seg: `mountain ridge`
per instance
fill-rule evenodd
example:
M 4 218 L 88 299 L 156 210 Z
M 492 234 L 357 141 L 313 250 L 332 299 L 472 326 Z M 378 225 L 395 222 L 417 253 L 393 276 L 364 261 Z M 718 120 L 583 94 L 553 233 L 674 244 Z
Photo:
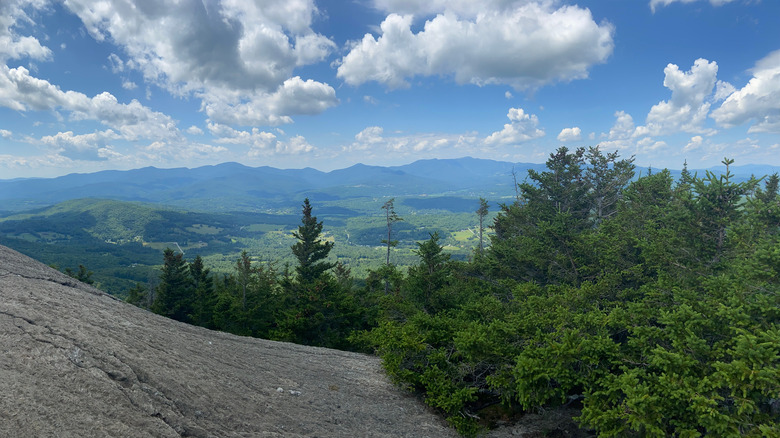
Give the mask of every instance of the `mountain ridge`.
M 514 193 L 513 183 L 524 181 L 530 168 L 539 171 L 546 169 L 544 164 L 516 163 L 468 157 L 453 159 L 426 159 L 400 166 L 377 166 L 358 164 L 326 172 L 311 168 L 295 169 L 280 169 L 267 166 L 251 167 L 238 163 L 230 162 L 192 168 L 177 168 L 163 169 L 151 167 L 120 171 L 108 170 L 91 173 L 75 173 L 55 178 L 41 178 L 0 180 L 0 201 L 5 211 L 18 211 L 50 205 L 76 198 L 99 198 L 173 205 L 190 208 L 194 205 L 219 210 L 231 209 L 246 210 L 285 208 L 296 205 L 302 198 L 319 194 L 325 199 L 369 197 L 418 196 L 464 194 L 472 198 L 489 194 L 494 197 L 508 196 Z M 759 176 L 780 171 L 780 167 L 764 165 L 731 166 L 732 173 L 739 179 L 746 179 L 752 174 Z M 725 169 L 721 166 L 708 169 L 690 169 L 702 175 L 708 170 L 719 173 Z M 645 169 L 638 167 L 637 174 L 645 174 Z M 673 175 L 679 175 L 679 170 L 672 170 Z

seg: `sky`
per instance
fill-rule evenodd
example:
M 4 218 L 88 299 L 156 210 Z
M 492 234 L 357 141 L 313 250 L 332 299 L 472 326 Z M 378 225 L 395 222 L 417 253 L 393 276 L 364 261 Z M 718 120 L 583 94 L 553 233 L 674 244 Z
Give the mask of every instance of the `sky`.
M 311 167 L 327 171 L 359 163 L 388 166 L 410 163 L 418 159 L 472 157 L 515 162 L 543 163 L 555 149 L 596 146 L 653 168 L 710 167 L 732 157 L 738 165 L 780 163 L 780 0 L 87 0 L 0 0 L 0 179 L 55 176 L 111 169 L 194 167 L 229 162 L 283 168 Z

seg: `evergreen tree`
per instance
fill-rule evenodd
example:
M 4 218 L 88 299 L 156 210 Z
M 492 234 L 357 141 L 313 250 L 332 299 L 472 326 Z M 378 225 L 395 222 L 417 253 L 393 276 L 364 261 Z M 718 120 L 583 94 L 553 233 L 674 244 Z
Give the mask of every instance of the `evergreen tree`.
M 312 215 L 312 208 L 307 197 L 302 205 L 302 225 L 299 226 L 297 232 L 293 232 L 294 237 L 299 240 L 291 248 L 293 253 L 297 259 L 299 264 L 296 268 L 298 275 L 298 280 L 302 283 L 311 283 L 319 279 L 324 272 L 334 267 L 335 263 L 322 261 L 326 259 L 334 244 L 331 242 L 321 241 L 321 235 L 323 226 L 322 222 L 317 222 L 317 218 Z
M 484 230 L 484 221 L 489 212 L 489 207 L 488 203 L 484 198 L 479 197 L 480 206 L 476 212 L 478 216 L 479 222 L 479 236 L 478 253 L 481 255 L 484 249 L 483 243 L 484 244 L 483 234 Z
M 193 324 L 209 328 L 214 328 L 213 314 L 216 303 L 216 296 L 214 288 L 214 282 L 209 269 L 204 266 L 202 258 L 198 255 L 193 262 L 189 263 L 189 271 L 193 282 L 194 294 L 194 299 L 192 320 Z
M 150 309 L 154 312 L 179 321 L 190 322 L 193 311 L 194 297 L 193 283 L 189 268 L 181 253 L 176 253 L 168 247 L 164 252 L 164 263 L 160 277 L 160 283 L 157 288 L 155 299 Z
M 724 158 L 723 164 L 727 167 L 725 173 L 718 176 L 708 171 L 705 178 L 698 178 L 693 181 L 693 188 L 695 195 L 694 213 L 698 227 L 697 234 L 699 245 L 697 257 L 706 267 L 719 263 L 727 249 L 727 231 L 729 227 L 735 225 L 740 215 L 740 205 L 744 197 L 753 193 L 759 182 L 753 177 L 749 181 L 737 183 L 732 181 L 733 175 L 730 171 L 729 167 L 735 160 Z
M 397 246 L 399 240 L 392 240 L 392 233 L 393 223 L 404 220 L 397 215 L 394 209 L 394 198 L 392 198 L 384 203 L 381 208 L 385 210 L 387 227 L 387 238 L 380 242 L 386 244 L 387 248 L 386 259 L 386 265 L 390 265 L 390 256 L 391 248 Z
M 246 251 L 242 251 L 241 255 L 236 264 L 236 279 L 240 288 L 241 306 L 242 311 L 246 311 L 247 307 L 247 293 L 250 286 L 254 279 L 255 269 L 252 267 L 251 260 Z
M 589 164 L 585 172 L 585 177 L 588 187 L 591 205 L 590 210 L 593 223 L 597 225 L 615 214 L 623 190 L 634 176 L 633 158 L 619 160 L 618 151 L 604 155 L 598 147 L 590 147 L 584 157 Z
M 92 278 L 93 272 L 88 270 L 85 266 L 80 264 L 78 268 L 78 271 L 74 273 L 72 269 L 66 267 L 65 274 L 81 282 L 86 284 L 93 285 L 94 281 Z
M 125 300 L 127 303 L 143 308 L 149 308 L 146 306 L 147 300 L 147 287 L 140 283 L 137 283 L 133 288 L 128 291 L 128 294 Z
M 434 314 L 445 306 L 446 297 L 439 296 L 440 291 L 446 286 L 451 273 L 449 264 L 450 256 L 443 252 L 443 247 L 439 244 L 440 236 L 434 232 L 426 242 L 417 242 L 418 248 L 415 252 L 420 257 L 420 263 L 410 268 L 407 282 L 406 293 L 409 298 L 424 310 Z
M 272 334 L 273 338 L 309 345 L 325 346 L 334 348 L 343 347 L 347 344 L 344 319 L 349 312 L 342 309 L 345 297 L 336 279 L 326 272 L 337 264 L 324 261 L 333 247 L 333 242 L 323 242 L 320 238 L 323 226 L 312 213 L 312 208 L 308 199 L 304 199 L 302 224 L 294 234 L 298 241 L 291 248 L 299 263 L 296 267 L 297 276 L 293 278 L 288 274 L 282 276 L 282 287 L 284 291 L 284 303 L 280 305 L 276 328 Z

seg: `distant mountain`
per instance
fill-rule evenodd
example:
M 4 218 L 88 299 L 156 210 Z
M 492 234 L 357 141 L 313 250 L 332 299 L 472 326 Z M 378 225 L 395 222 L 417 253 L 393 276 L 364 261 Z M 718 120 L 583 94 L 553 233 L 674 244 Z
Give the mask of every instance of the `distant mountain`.
M 513 181 L 521 182 L 526 178 L 528 169 L 543 170 L 545 164 L 515 163 L 465 157 L 457 159 L 438 159 L 420 160 L 407 165 L 386 167 L 359 164 L 343 169 L 325 172 L 310 168 L 298 169 L 279 169 L 265 166 L 254 168 L 235 163 L 227 163 L 190 169 L 184 168 L 162 169 L 150 167 L 126 171 L 105 171 L 87 174 L 72 174 L 56 178 L 0 180 L 0 210 L 9 212 L 44 207 L 68 200 L 82 198 L 99 198 L 129 201 L 137 201 L 213 211 L 226 210 L 269 210 L 295 208 L 305 196 L 317 201 L 325 201 L 365 197 L 453 195 L 470 198 L 478 196 L 507 197 L 514 192 Z M 761 165 L 732 166 L 732 171 L 739 180 L 748 178 L 752 173 L 760 176 L 780 171 L 780 167 Z M 722 172 L 722 167 L 711 169 L 717 173 Z M 703 175 L 706 170 L 691 170 Z M 638 168 L 637 172 L 646 173 L 646 169 Z
M 502 186 L 511 188 L 513 183 L 512 175 L 514 171 L 519 183 L 525 178 L 528 169 L 541 170 L 545 168 L 545 164 L 521 163 L 515 163 L 465 157 L 458 159 L 436 159 L 420 160 L 407 165 L 391 167 L 407 174 L 434 179 L 445 183 L 452 189 L 462 190 Z
M 423 160 L 404 166 L 384 167 L 359 164 L 343 169 L 325 172 L 309 168 L 301 169 L 278 169 L 266 166 L 254 168 L 235 163 L 227 163 L 190 169 L 184 168 L 162 169 L 150 167 L 126 171 L 104 171 L 87 174 L 72 174 L 56 178 L 19 179 L 0 182 L 0 210 L 19 211 L 48 206 L 71 199 L 98 198 L 173 205 L 189 208 L 203 208 L 211 210 L 259 210 L 297 206 L 304 197 L 309 196 L 321 200 L 330 200 L 361 197 L 402 196 L 445 194 L 470 190 L 503 190 L 511 186 L 513 167 L 524 176 L 527 168 L 540 166 L 529 164 L 517 164 L 469 158 L 448 160 Z

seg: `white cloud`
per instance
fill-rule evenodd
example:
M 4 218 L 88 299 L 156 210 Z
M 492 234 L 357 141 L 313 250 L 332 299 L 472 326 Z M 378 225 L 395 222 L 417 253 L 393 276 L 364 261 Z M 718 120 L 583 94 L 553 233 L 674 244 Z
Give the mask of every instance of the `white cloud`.
M 685 3 L 692 3 L 701 0 L 650 0 L 650 6 L 652 11 L 655 12 L 657 6 L 668 6 L 668 5 L 676 2 Z M 720 6 L 724 4 L 729 3 L 734 0 L 708 0 L 711 5 L 716 6 Z
M 243 145 L 250 147 L 248 156 L 253 157 L 275 155 L 296 155 L 313 152 L 317 149 L 307 142 L 304 137 L 299 135 L 286 140 L 280 140 L 275 134 L 255 128 L 250 131 L 237 130 L 229 126 L 216 123 L 208 123 L 208 129 L 212 134 L 219 137 L 214 141 L 217 143 Z M 284 134 L 281 130 L 279 134 Z
M 729 83 L 724 81 L 718 80 L 716 86 L 716 90 L 714 96 L 715 102 L 724 100 L 736 91 L 735 87 Z
M 466 150 L 471 150 L 476 146 L 481 146 L 475 133 L 459 134 L 445 134 L 427 133 L 411 134 L 395 133 L 386 135 L 383 128 L 378 126 L 370 126 L 355 135 L 355 142 L 342 147 L 342 153 L 349 153 L 360 152 L 361 157 L 368 160 L 378 159 L 386 162 L 389 155 L 394 159 L 409 157 L 418 158 L 422 156 L 435 156 L 439 157 L 448 153 L 462 154 Z
M 667 143 L 663 141 L 657 141 L 649 137 L 645 137 L 637 142 L 637 148 L 638 152 L 643 153 L 647 153 L 654 152 L 667 147 Z
M 688 143 L 683 149 L 682 152 L 685 153 L 693 151 L 701 148 L 704 142 L 704 140 L 702 136 L 693 136 Z
M 141 138 L 173 138 L 179 134 L 174 122 L 169 116 L 153 111 L 134 100 L 127 104 L 119 103 L 114 96 L 106 92 L 101 93 L 91 98 L 79 92 L 65 91 L 47 81 L 33 77 L 24 66 L 10 69 L 6 66 L 0 66 L 0 105 L 22 112 L 30 110 L 45 110 L 49 111 L 62 110 L 70 112 L 72 120 L 97 120 L 120 133 L 129 140 Z
M 700 133 L 712 134 L 712 131 L 703 127 L 711 105 L 707 100 L 712 94 L 716 84 L 718 67 L 716 62 L 710 62 L 705 59 L 697 59 L 689 72 L 682 72 L 677 65 L 669 63 L 664 70 L 665 74 L 664 86 L 670 89 L 672 93 L 671 99 L 657 104 L 652 107 L 646 119 L 646 125 L 637 127 L 636 136 L 653 136 L 671 134 L 679 132 Z
M 65 5 L 83 21 L 90 34 L 99 41 L 108 38 L 130 57 L 124 62 L 113 54 L 108 58 L 115 73 L 132 68 L 140 71 L 147 82 L 160 86 L 177 95 L 195 95 L 203 99 L 203 108 L 212 119 L 242 125 L 291 123 L 290 115 L 318 113 L 336 104 L 335 93 L 329 85 L 290 76 L 295 68 L 324 60 L 337 46 L 329 39 L 313 31 L 311 22 L 319 13 L 313 0 L 269 0 L 257 3 L 239 0 L 168 2 L 149 3 L 144 6 L 131 5 L 124 0 L 69 0 Z
M 122 82 L 122 88 L 129 90 L 132 90 L 137 88 L 138 87 L 137 84 L 131 81 L 127 80 L 126 80 Z
M 359 133 L 355 135 L 355 139 L 358 144 L 367 146 L 376 144 L 382 142 L 383 128 L 376 126 L 371 126 L 373 127 L 368 127 Z
M 632 138 L 635 131 L 635 127 L 633 119 L 631 115 L 623 111 L 617 111 L 614 115 L 616 120 L 608 134 L 602 134 L 602 138 L 606 138 L 607 140 L 600 143 L 604 150 L 610 150 L 614 149 L 623 150 L 631 148 L 634 144 Z
M 148 80 L 158 83 L 174 91 L 190 91 L 209 86 L 228 86 L 236 88 L 273 90 L 291 75 L 293 68 L 322 59 L 335 46 L 330 40 L 314 32 L 309 25 L 317 12 L 313 0 L 270 0 L 258 3 L 239 0 L 224 0 L 217 2 L 162 2 L 140 7 L 133 6 L 122 0 L 69 0 L 66 4 L 71 11 L 78 15 L 91 35 L 100 41 L 108 37 L 126 51 Z
M 512 99 L 514 97 L 513 95 L 510 91 L 506 91 L 504 95 L 506 99 Z
M 154 141 L 146 146 L 139 148 L 139 154 L 136 160 L 149 163 L 175 163 L 201 161 L 210 162 L 223 156 L 229 150 L 222 146 L 215 146 L 207 144 L 195 143 L 190 143 L 179 141 Z
M 315 150 L 315 147 L 308 143 L 303 136 L 298 135 L 291 138 L 287 141 L 278 141 L 275 145 L 275 151 L 277 154 L 294 155 L 309 153 Z
M 0 63 L 10 59 L 15 59 L 28 58 L 36 60 L 46 60 L 51 58 L 52 54 L 51 50 L 47 47 L 43 46 L 38 39 L 30 36 L 22 36 L 17 34 L 14 26 L 18 22 L 27 23 L 31 23 L 32 19 L 25 13 L 25 8 L 41 9 L 49 2 L 46 0 L 3 0 L 0 4 Z
M 119 56 L 112 52 L 107 58 L 111 69 L 113 73 L 119 73 L 124 71 L 124 62 Z
M 577 141 L 582 140 L 582 135 L 581 128 L 577 127 L 570 128 L 563 128 L 557 137 L 557 139 L 562 142 Z
M 54 148 L 56 152 L 71 159 L 92 160 L 99 160 L 105 158 L 105 154 L 101 155 L 100 151 L 106 147 L 109 141 L 121 138 L 117 133 L 110 129 L 103 131 L 98 131 L 88 134 L 74 135 L 73 131 L 60 132 L 52 136 L 45 136 L 41 138 L 41 142 L 46 145 Z
M 12 132 L 8 130 L 4 129 L 0 129 L 0 137 L 5 138 L 9 138 L 12 136 Z
M 749 128 L 748 133 L 761 132 L 780 133 L 780 50 L 776 50 L 759 61 L 752 70 L 753 76 L 743 88 L 732 93 L 727 97 L 720 107 L 714 110 L 710 116 L 720 125 L 728 128 L 746 123 L 753 120 L 754 124 Z
M 184 131 L 187 133 L 193 135 L 201 135 L 205 132 L 202 129 L 194 125 L 191 126 Z
M 516 2 L 503 6 L 498 2 L 476 3 L 470 7 L 467 2 L 437 2 L 430 3 L 430 11 L 439 14 L 425 22 L 423 30 L 416 33 L 412 32 L 413 15 L 389 14 L 381 24 L 378 39 L 368 33 L 359 41 L 353 41 L 349 53 L 341 59 L 337 75 L 351 85 L 359 85 L 368 81 L 377 81 L 392 88 L 407 87 L 408 79 L 418 75 L 452 75 L 457 83 L 490 84 L 508 84 L 517 89 L 527 89 L 558 81 L 565 81 L 587 77 L 589 67 L 606 61 L 613 48 L 613 27 L 608 23 L 596 24 L 589 10 L 573 6 L 552 7 L 553 2 Z M 387 8 L 418 3 L 384 2 Z M 477 6 L 483 9 L 477 14 Z
M 484 143 L 488 145 L 499 145 L 516 144 L 526 142 L 541 137 L 545 135 L 544 131 L 538 128 L 538 118 L 534 115 L 525 113 L 523 109 L 519 108 L 511 108 L 506 116 L 510 119 L 510 123 L 504 125 L 502 130 L 493 133 L 484 139 Z
M 224 90 L 220 92 L 202 96 L 204 100 L 204 109 L 209 118 L 217 122 L 244 126 L 261 125 L 275 126 L 292 122 L 291 115 L 302 114 L 317 114 L 339 103 L 332 86 L 311 80 L 304 81 L 298 76 L 286 80 L 274 93 L 257 92 L 247 95 L 238 90 L 230 91 Z

